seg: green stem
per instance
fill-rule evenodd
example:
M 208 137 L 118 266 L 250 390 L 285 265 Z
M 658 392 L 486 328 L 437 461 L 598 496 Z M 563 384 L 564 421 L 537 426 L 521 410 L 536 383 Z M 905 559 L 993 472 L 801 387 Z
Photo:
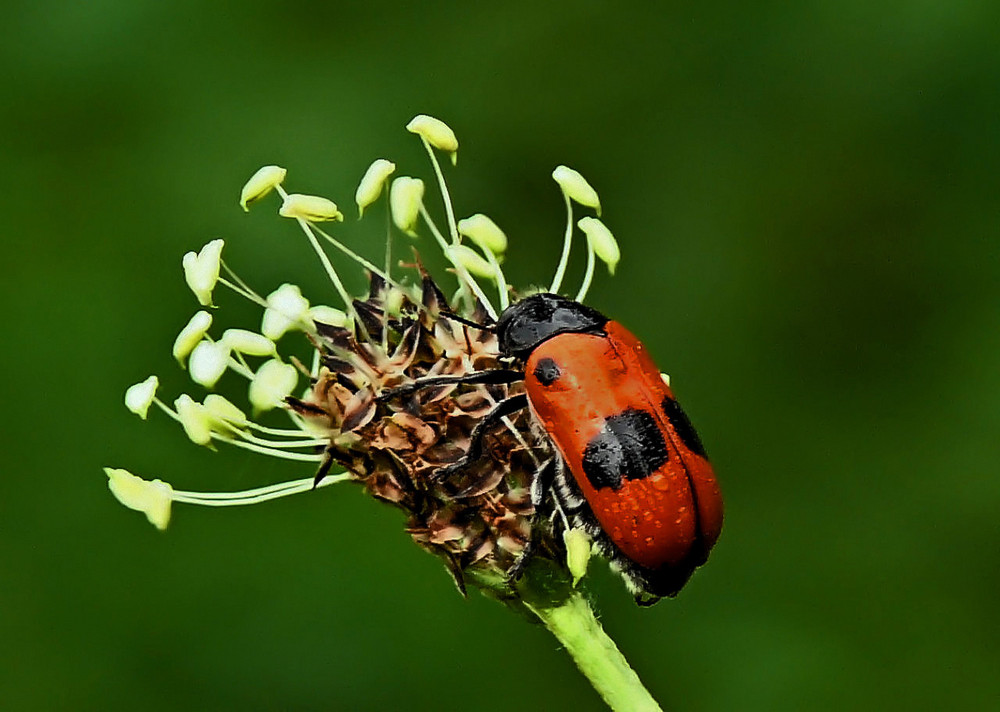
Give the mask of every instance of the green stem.
M 580 670 L 588 679 L 610 708 L 616 712 L 662 712 L 660 707 L 643 685 L 613 641 L 604 631 L 584 597 L 578 593 L 574 593 L 561 604 L 551 607 L 529 607 L 541 620 L 566 649 Z

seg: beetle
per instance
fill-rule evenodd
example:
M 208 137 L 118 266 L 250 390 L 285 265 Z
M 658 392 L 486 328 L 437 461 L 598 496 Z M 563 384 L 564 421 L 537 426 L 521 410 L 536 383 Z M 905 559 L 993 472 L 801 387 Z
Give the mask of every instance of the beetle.
M 497 333 L 500 355 L 515 368 L 490 370 L 457 377 L 428 377 L 383 395 L 380 400 L 429 386 L 447 383 L 509 383 L 523 380 L 526 392 L 503 400 L 473 429 L 469 450 L 462 459 L 438 471 L 439 478 L 460 470 L 482 456 L 482 436 L 507 416 L 527 406 L 558 454 L 535 478 L 531 497 L 537 511 L 550 494 L 558 511 L 577 528 L 585 528 L 643 606 L 678 593 L 696 568 L 703 564 L 720 534 L 723 517 L 722 496 L 702 442 L 645 347 L 628 329 L 592 308 L 556 294 L 538 293 L 510 305 L 494 326 L 483 327 L 452 315 L 444 315 Z M 509 574 L 518 577 L 534 541 L 530 538 L 525 552 Z

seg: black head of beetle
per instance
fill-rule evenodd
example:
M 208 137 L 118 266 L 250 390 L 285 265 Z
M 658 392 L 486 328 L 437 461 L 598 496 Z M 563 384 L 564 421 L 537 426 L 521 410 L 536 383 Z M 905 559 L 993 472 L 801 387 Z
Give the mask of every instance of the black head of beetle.
M 573 300 L 552 293 L 539 293 L 512 304 L 500 316 L 497 326 L 500 350 L 503 355 L 524 358 L 538 345 L 557 334 L 572 333 L 602 334 L 608 319 L 598 311 Z

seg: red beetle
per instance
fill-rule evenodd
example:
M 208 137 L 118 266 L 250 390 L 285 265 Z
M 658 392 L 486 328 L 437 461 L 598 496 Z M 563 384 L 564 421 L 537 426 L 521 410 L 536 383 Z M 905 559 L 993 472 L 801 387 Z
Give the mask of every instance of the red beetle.
M 432 377 L 393 391 L 391 396 L 445 382 L 525 382 L 526 393 L 503 401 L 475 427 L 467 455 L 438 473 L 442 476 L 461 469 L 482 455 L 482 435 L 512 412 L 528 406 L 561 456 L 536 477 L 532 498 L 538 509 L 552 491 L 556 506 L 578 527 L 586 529 L 625 579 L 640 604 L 650 604 L 664 596 L 675 596 L 697 567 L 704 563 L 721 530 L 724 510 L 715 476 L 699 437 L 641 342 L 621 325 L 584 304 L 553 294 L 540 293 L 515 303 L 502 313 L 496 326 L 501 354 L 524 369 L 487 371 L 463 377 Z M 523 556 L 511 573 L 516 577 L 525 561 Z

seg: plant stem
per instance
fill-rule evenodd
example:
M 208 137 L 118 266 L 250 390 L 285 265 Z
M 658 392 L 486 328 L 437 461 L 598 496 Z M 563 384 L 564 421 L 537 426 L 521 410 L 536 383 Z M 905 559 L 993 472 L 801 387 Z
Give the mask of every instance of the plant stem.
M 611 638 L 605 633 L 585 598 L 578 593 L 573 593 L 562 604 L 551 607 L 528 606 L 541 620 L 566 649 L 580 670 L 588 679 L 610 708 L 616 712 L 662 712 L 661 708 L 642 684 L 637 675 Z

